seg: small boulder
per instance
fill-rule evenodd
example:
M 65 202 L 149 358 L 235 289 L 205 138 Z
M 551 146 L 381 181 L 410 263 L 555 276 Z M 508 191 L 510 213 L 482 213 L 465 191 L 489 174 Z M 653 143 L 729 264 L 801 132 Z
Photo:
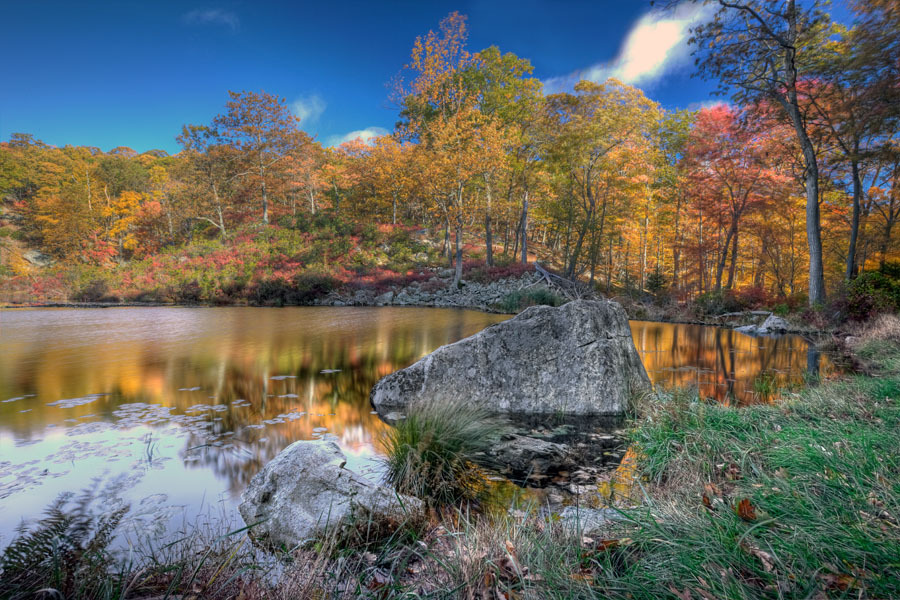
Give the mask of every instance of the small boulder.
M 394 296 L 394 292 L 390 290 L 375 297 L 374 300 L 374 304 L 377 306 L 383 306 L 390 305 L 393 300 Z
M 791 329 L 790 324 L 783 318 L 773 315 L 769 315 L 761 325 L 748 325 L 737 327 L 734 330 L 752 336 L 776 336 L 785 333 Z
M 406 289 L 402 289 L 393 299 L 394 304 L 404 305 L 413 304 L 415 299 L 411 296 Z
M 775 315 L 770 315 L 763 323 L 760 328 L 760 332 L 764 334 L 767 333 L 783 333 L 791 329 L 790 324 L 784 319 Z
M 346 458 L 332 438 L 323 440 L 299 441 L 287 447 L 254 476 L 241 497 L 239 511 L 246 524 L 253 526 L 250 531 L 251 537 L 263 546 L 292 548 L 316 538 L 353 517 L 397 520 L 398 525 L 409 513 L 421 509 L 421 502 L 414 498 L 398 495 L 391 489 L 373 484 L 345 467 Z

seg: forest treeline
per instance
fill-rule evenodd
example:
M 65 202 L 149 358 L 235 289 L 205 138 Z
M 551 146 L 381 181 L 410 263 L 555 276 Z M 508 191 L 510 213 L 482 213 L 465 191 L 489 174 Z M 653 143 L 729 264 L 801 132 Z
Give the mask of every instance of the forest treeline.
M 0 174 L 7 224 L 1 231 L 56 258 L 55 276 L 71 287 L 108 271 L 150 290 L 162 256 L 216 255 L 209 268 L 241 286 L 305 269 L 332 275 L 362 250 L 356 242 L 367 228 L 428 229 L 461 279 L 465 260 L 526 260 L 533 254 L 568 277 L 587 280 L 606 290 L 667 291 L 675 298 L 688 299 L 740 290 L 789 302 L 819 305 L 862 272 L 877 271 L 898 257 L 895 226 L 900 215 L 900 41 L 900 4 L 893 0 L 856 1 L 851 25 L 833 22 L 823 2 L 748 1 L 735 3 L 711 2 L 711 16 L 692 31 L 699 75 L 719 82 L 732 99 L 696 110 L 667 111 L 637 88 L 615 80 L 578 82 L 571 92 L 545 93 L 528 60 L 492 47 L 473 53 L 467 49 L 466 18 L 454 12 L 414 44 L 409 61 L 391 88 L 400 118 L 392 134 L 327 147 L 307 134 L 282 97 L 261 91 L 230 92 L 223 110 L 208 123 L 183 125 L 177 154 L 76 146 L 52 147 L 26 134 L 13 134 L 0 150 Z M 300 252 L 319 228 L 334 233 L 334 222 L 347 227 L 353 241 L 335 252 Z M 4 267 L 6 278 L 31 281 L 46 277 L 9 261 Z M 252 257 L 236 249 L 256 244 Z

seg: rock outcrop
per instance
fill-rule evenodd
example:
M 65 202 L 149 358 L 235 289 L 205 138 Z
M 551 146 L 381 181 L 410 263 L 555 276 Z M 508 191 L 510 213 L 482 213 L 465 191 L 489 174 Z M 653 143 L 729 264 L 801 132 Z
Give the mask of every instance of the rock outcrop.
M 527 272 L 519 276 L 514 276 L 487 282 L 464 281 L 460 288 L 449 285 L 456 271 L 449 269 L 443 269 L 435 272 L 431 280 L 424 282 L 413 282 L 405 286 L 398 286 L 381 294 L 339 291 L 334 291 L 325 297 L 316 299 L 314 303 L 318 305 L 341 306 L 421 306 L 474 308 L 488 310 L 496 310 L 510 294 L 524 291 L 553 293 L 542 281 L 542 276 L 534 272 Z
M 332 528 L 343 525 L 352 517 L 396 520 L 399 525 L 407 514 L 421 509 L 421 502 L 413 498 L 398 495 L 388 488 L 372 484 L 345 467 L 346 458 L 334 441 L 326 438 L 322 440 L 298 441 L 287 447 L 255 475 L 242 495 L 239 511 L 245 522 L 252 527 L 249 534 L 262 546 L 291 548 L 316 538 Z
M 22 256 L 25 260 L 34 265 L 40 267 L 46 267 L 52 265 L 54 261 L 52 257 L 38 250 L 32 249 L 24 252 Z
M 626 314 L 618 303 L 602 300 L 577 300 L 559 307 L 537 306 L 529 308 L 512 319 L 493 325 L 473 336 L 440 348 L 411 366 L 382 378 L 373 389 L 369 399 L 380 415 L 402 410 L 415 402 L 438 402 L 463 399 L 499 414 L 618 415 L 626 411 L 631 393 L 650 388 L 650 382 L 633 342 Z

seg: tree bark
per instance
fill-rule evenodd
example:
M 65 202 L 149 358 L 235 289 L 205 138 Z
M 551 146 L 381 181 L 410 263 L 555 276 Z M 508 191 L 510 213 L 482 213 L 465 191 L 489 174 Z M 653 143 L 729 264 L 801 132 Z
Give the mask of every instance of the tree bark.
M 456 262 L 455 267 L 455 273 L 453 283 L 453 288 L 456 289 L 459 287 L 461 281 L 463 265 L 462 258 L 462 233 L 463 229 L 462 216 L 458 213 L 456 218 L 455 237 L 455 258 Z
M 528 190 L 526 189 L 523 196 L 522 211 L 521 220 L 522 218 L 521 229 L 522 240 L 521 263 L 524 264 L 528 264 L 527 251 L 527 235 L 528 213 Z
M 859 170 L 859 164 L 855 155 L 851 161 L 851 165 L 853 192 L 853 198 L 851 227 L 848 251 L 846 262 L 845 279 L 848 283 L 856 274 L 856 257 L 861 208 L 862 185 Z

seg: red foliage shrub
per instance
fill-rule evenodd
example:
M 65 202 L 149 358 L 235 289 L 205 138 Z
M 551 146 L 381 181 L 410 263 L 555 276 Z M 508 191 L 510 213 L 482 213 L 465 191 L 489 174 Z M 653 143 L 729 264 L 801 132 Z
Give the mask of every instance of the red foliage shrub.
M 464 278 L 471 281 L 481 283 L 487 283 L 495 280 L 520 277 L 524 274 L 534 272 L 535 268 L 531 263 L 525 264 L 518 262 L 514 262 L 504 265 L 497 265 L 490 267 L 486 266 L 483 261 L 466 261 L 463 265 L 463 270 Z

